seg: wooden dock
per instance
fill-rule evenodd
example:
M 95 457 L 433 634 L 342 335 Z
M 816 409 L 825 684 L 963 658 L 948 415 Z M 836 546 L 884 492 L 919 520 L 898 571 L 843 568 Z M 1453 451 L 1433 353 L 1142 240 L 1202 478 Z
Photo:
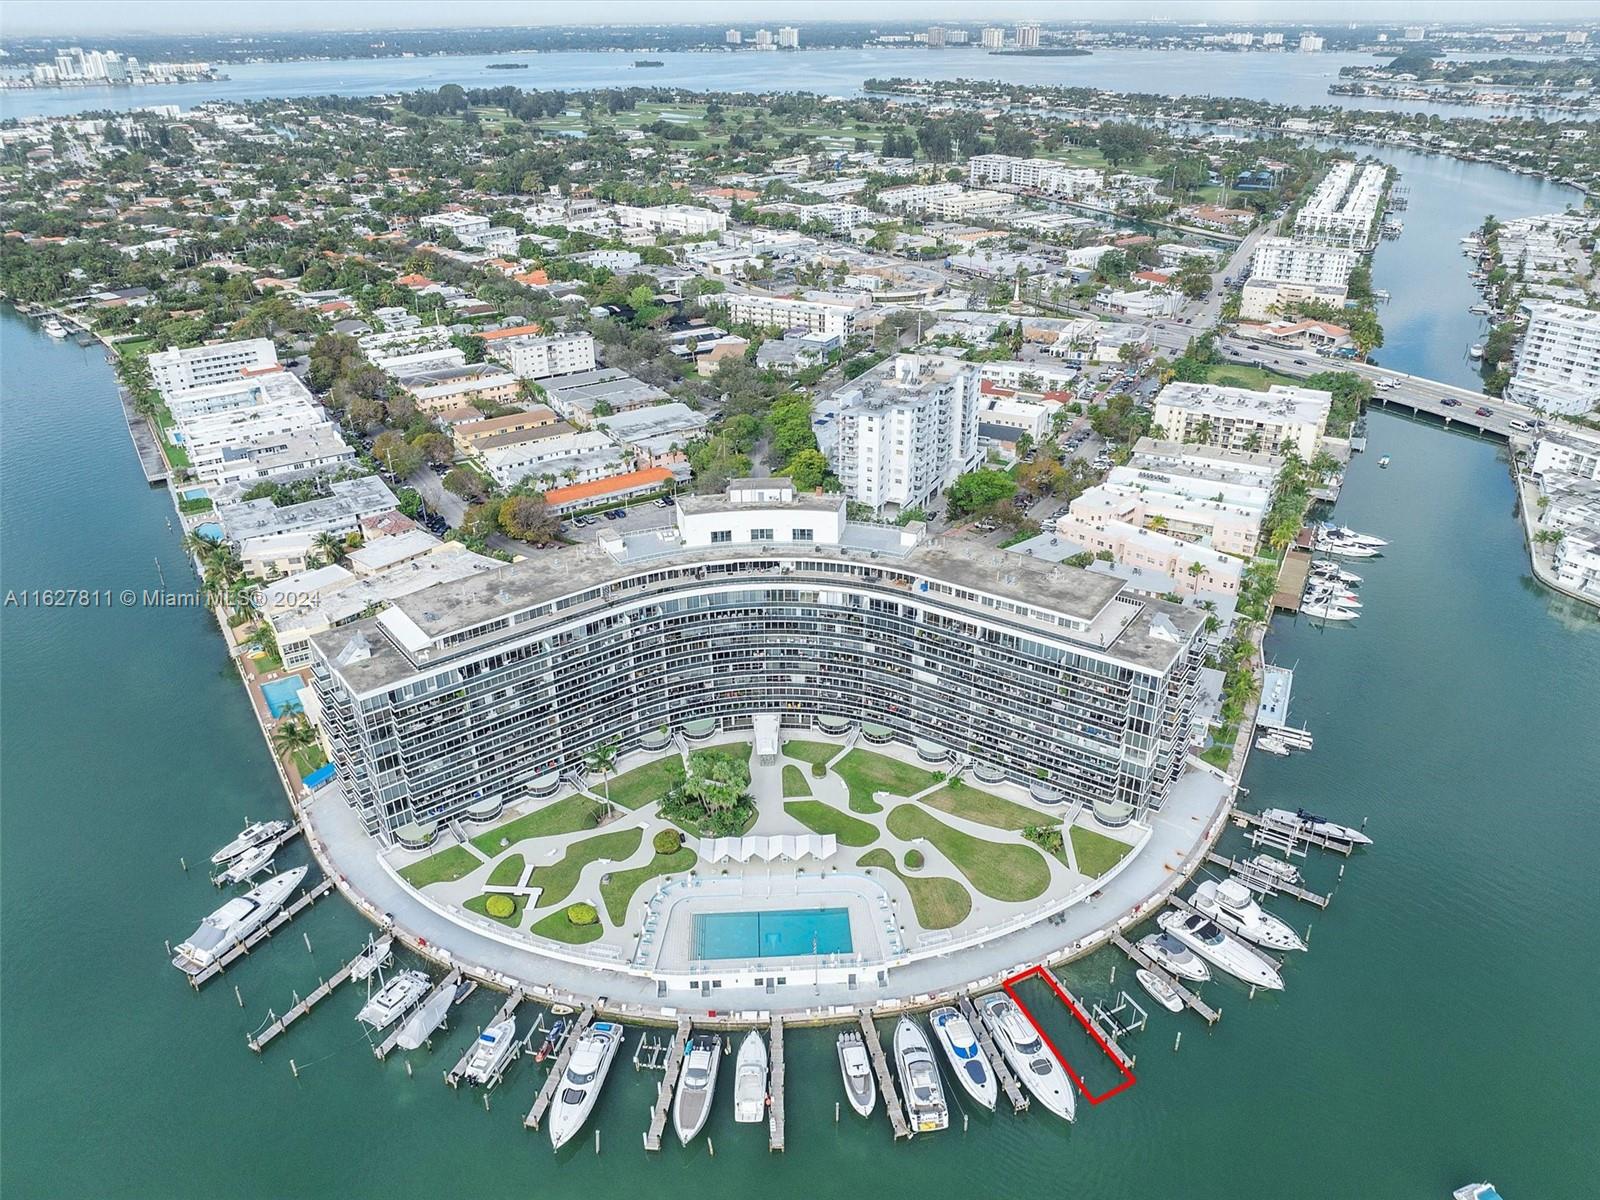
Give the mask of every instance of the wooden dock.
M 1290 825 L 1267 820 L 1258 814 L 1235 809 L 1231 817 L 1244 825 L 1258 829 L 1277 838 L 1291 843 L 1301 841 L 1348 856 L 1354 850 L 1351 843 L 1331 838 L 1326 835 L 1313 832 L 1298 824 Z
M 1213 865 L 1228 870 L 1247 886 L 1256 891 L 1266 893 L 1283 893 L 1325 909 L 1329 905 L 1330 897 L 1315 893 L 1257 870 L 1248 863 L 1229 858 L 1213 851 L 1207 853 L 1207 861 Z
M 593 1007 L 586 1006 L 575 1019 L 560 1052 L 551 1067 L 549 1073 L 524 1121 L 525 1128 L 537 1130 L 544 1116 L 553 1102 L 557 1091 L 580 1036 L 596 1016 Z
M 148 483 L 152 485 L 164 482 L 171 476 L 167 464 L 149 420 L 134 407 L 130 393 L 124 388 L 118 388 L 126 424 L 139 459 L 142 471 Z
M 968 1021 L 1005 1095 L 1017 1113 L 1028 1110 L 1030 1102 L 1028 1096 L 1019 1083 L 1008 1062 L 995 1044 L 987 1025 L 980 1016 L 970 996 L 963 996 L 959 1002 L 960 1010 Z
M 1310 551 L 1294 545 L 1287 552 L 1281 565 L 1272 602 L 1273 609 L 1291 613 L 1299 613 L 1312 558 Z
M 872 1061 L 882 1099 L 896 1138 L 909 1138 L 913 1135 L 904 1109 L 901 1104 L 880 1038 L 869 1008 L 859 1008 L 858 1017 L 865 1046 Z
M 318 987 L 296 1003 L 274 1022 L 258 1033 L 249 1035 L 247 1042 L 250 1049 L 259 1054 L 272 1042 L 342 984 L 348 980 L 355 965 L 368 950 L 365 945 L 361 951 L 330 978 L 319 983 Z
M 461 1057 L 453 1067 L 444 1074 L 444 1081 L 453 1088 L 457 1087 L 469 1064 L 477 1048 L 476 1035 L 469 1043 Z M 521 989 L 514 989 L 505 1002 L 485 1026 L 478 1031 L 480 1036 L 484 1029 L 496 1025 L 512 1016 L 524 998 L 524 994 Z M 507 1058 L 506 1065 L 513 1059 Z
M 246 956 L 257 946 L 269 938 L 333 888 L 333 879 L 325 877 L 278 912 L 260 929 L 228 951 L 209 967 L 197 974 L 187 977 L 192 987 L 197 990 L 207 982 L 219 975 L 240 958 Z
M 692 1023 L 686 1018 L 680 1018 L 673 1038 L 668 1048 L 663 1075 L 655 1104 L 652 1108 L 648 1127 L 644 1135 L 644 1146 L 647 1151 L 659 1151 L 679 1077 L 692 1031 Z
M 1172 977 L 1157 963 L 1136 946 L 1118 934 L 1112 938 L 1113 943 L 1132 960 L 1171 986 L 1187 1008 L 1201 1016 L 1209 1024 L 1213 1024 L 1220 1018 L 1221 1012 L 1213 1009 L 1185 987 L 1182 982 Z
M 373 1047 L 374 1054 L 381 1061 L 394 1049 L 400 1035 L 412 1015 L 427 1005 L 446 989 L 453 991 L 461 979 L 461 971 L 455 968 L 417 1004 L 412 1006 L 394 1025 L 384 1039 Z
M 785 1074 L 784 1031 L 782 1015 L 774 1014 L 771 1018 L 769 1035 L 770 1039 L 770 1061 L 769 1088 L 770 1094 L 769 1123 L 769 1151 L 783 1151 L 785 1147 Z

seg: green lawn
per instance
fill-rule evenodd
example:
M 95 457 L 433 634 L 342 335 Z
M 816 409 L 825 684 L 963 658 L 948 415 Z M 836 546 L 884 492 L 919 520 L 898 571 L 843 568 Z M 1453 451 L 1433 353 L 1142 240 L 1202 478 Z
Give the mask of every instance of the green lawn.
M 413 887 L 422 888 L 434 883 L 454 881 L 468 874 L 480 865 L 480 860 L 464 847 L 455 844 L 399 870 L 400 876 Z
M 569 944 L 583 944 L 597 940 L 604 934 L 603 925 L 597 921 L 594 925 L 574 926 L 567 918 L 566 912 L 564 908 L 542 918 L 531 925 L 530 930 L 536 935 Z
M 1265 391 L 1275 384 L 1302 385 L 1303 381 L 1294 377 L 1240 363 L 1223 362 L 1208 366 L 1206 382 L 1217 385 L 1240 387 L 1258 391 Z
M 1210 731 L 1214 743 L 1198 755 L 1202 760 L 1220 770 L 1226 770 L 1230 764 L 1236 745 L 1238 730 L 1236 726 L 1214 727 Z
M 732 741 L 712 744 L 704 748 L 725 754 L 747 764 L 751 761 L 753 754 L 753 743 L 748 741 Z
M 902 881 L 910 894 L 918 923 L 928 930 L 946 929 L 958 925 L 967 918 L 971 910 L 971 896 L 967 889 L 956 880 L 946 877 L 928 877 L 908 876 L 899 871 L 890 852 L 882 848 L 870 851 L 857 860 L 860 866 L 884 868 L 896 874 Z
M 1097 878 L 1114 868 L 1133 848 L 1126 843 L 1091 830 L 1074 825 L 1070 829 L 1073 850 L 1079 869 L 1083 874 Z
M 621 926 L 624 922 L 631 899 L 642 885 L 657 877 L 689 870 L 694 866 L 698 855 L 690 847 L 681 847 L 677 852 L 667 855 L 657 854 L 650 862 L 640 867 L 612 873 L 600 884 L 600 892 L 606 911 L 614 926 Z
M 642 829 L 632 828 L 597 835 L 569 845 L 563 857 L 552 865 L 536 867 L 530 879 L 530 884 L 543 889 L 538 899 L 539 906 L 543 907 L 564 901 L 576 885 L 583 869 L 591 863 L 604 859 L 620 861 L 636 852 L 642 839 Z
M 998 843 L 970 836 L 947 825 L 917 807 L 908 804 L 897 807 L 890 813 L 887 823 L 890 832 L 905 841 L 926 839 L 946 856 L 980 892 L 995 899 L 1014 902 L 1030 900 L 1043 893 L 1050 880 L 1049 866 L 1041 854 L 1030 846 Z
M 299 775 L 303 778 L 325 765 L 328 761 L 325 753 L 320 745 L 303 747 L 294 751 L 292 757 Z
M 602 806 L 584 795 L 573 795 L 514 819 L 472 839 L 473 845 L 486 855 L 495 855 L 502 847 L 502 839 L 508 845 L 522 840 L 574 832 L 598 826 Z
M 908 797 L 939 782 L 941 775 L 867 750 L 854 749 L 838 763 L 836 770 L 849 788 L 851 811 L 870 813 L 881 811 L 882 806 L 873 799 L 874 792 L 881 791 Z
M 848 846 L 868 846 L 878 839 L 879 833 L 877 827 L 849 815 L 828 804 L 814 800 L 798 800 L 785 803 L 785 811 L 812 831 L 821 834 L 835 834 L 841 844 Z
M 675 780 L 675 770 L 681 770 L 683 760 L 676 753 L 632 769 L 613 778 L 609 785 L 610 801 L 624 808 L 634 810 L 663 799 Z M 607 788 L 603 782 L 591 780 L 591 789 L 604 796 Z
M 512 928 L 518 927 L 525 907 L 526 897 L 521 895 L 512 897 L 515 908 L 510 917 L 495 917 L 487 912 L 486 905 L 489 894 L 485 894 L 470 898 L 463 905 L 467 910 Z
M 840 752 L 841 747 L 830 743 L 802 740 L 790 740 L 782 743 L 782 753 L 785 757 L 808 763 L 827 763 Z
M 496 863 L 487 880 L 488 884 L 498 886 L 512 886 L 519 883 L 526 868 L 526 861 L 521 853 L 513 853 Z
M 948 786 L 921 798 L 919 802 L 946 813 L 1002 829 L 1019 830 L 1035 825 L 1055 823 L 1059 820 L 1033 809 L 966 785 L 960 787 Z
M 811 796 L 813 792 L 805 776 L 798 767 L 791 764 L 784 764 L 782 771 L 782 780 L 783 794 L 785 798 Z

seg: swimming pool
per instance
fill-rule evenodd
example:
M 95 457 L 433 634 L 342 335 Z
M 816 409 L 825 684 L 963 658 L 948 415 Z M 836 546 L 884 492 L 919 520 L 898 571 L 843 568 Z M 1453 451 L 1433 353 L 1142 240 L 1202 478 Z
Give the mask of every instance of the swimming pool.
M 696 914 L 694 918 L 694 957 L 701 960 L 788 957 L 850 953 L 853 949 L 848 910 L 844 908 L 711 913 Z
M 207 522 L 196 526 L 194 532 L 198 536 L 214 542 L 221 542 L 223 535 L 223 530 L 219 523 L 213 522 Z
M 298 676 L 288 676 L 284 678 L 260 685 L 272 716 L 276 718 L 290 711 L 298 712 L 304 710 L 298 699 L 298 693 L 305 685 L 303 680 Z

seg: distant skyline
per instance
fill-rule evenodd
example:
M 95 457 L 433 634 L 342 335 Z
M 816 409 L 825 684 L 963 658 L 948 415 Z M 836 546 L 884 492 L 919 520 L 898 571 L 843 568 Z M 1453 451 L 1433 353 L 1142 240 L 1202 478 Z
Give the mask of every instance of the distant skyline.
M 7 37 L 111 37 L 121 34 L 229 34 L 577 25 L 725 24 L 747 27 L 770 23 L 878 22 L 918 26 L 937 21 L 1007 24 L 1016 20 L 1068 22 L 1133 20 L 1267 24 L 1326 23 L 1473 23 L 1594 22 L 1600 19 L 1600 5 L 1591 0 L 1522 0 L 1511 6 L 1500 0 L 1276 0 L 1167 0 L 1163 3 L 1111 0 L 1091 5 L 1024 0 L 984 7 L 956 0 L 712 0 L 664 5 L 658 0 L 617 0 L 587 5 L 506 3 L 499 0 L 458 0 L 444 7 L 430 0 L 275 0 L 267 5 L 169 0 L 7 0 L 0 18 L 0 35 Z

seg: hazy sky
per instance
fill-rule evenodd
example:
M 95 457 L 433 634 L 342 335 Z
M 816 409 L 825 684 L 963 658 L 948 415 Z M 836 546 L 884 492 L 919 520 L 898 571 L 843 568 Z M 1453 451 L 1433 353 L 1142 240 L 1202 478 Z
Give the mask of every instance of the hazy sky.
M 0 34 L 7 36 L 69 35 L 87 38 L 131 32 L 208 33 L 336 29 L 617 23 L 710 22 L 750 26 L 781 21 L 803 27 L 807 20 L 877 21 L 920 25 L 932 20 L 963 21 L 1172 19 L 1285 23 L 1348 21 L 1594 21 L 1600 18 L 1600 0 L 1327 0 L 1105 0 L 1095 3 L 1001 0 L 993 4 L 959 0 L 609 0 L 552 3 L 499 0 L 275 0 L 263 3 L 223 0 L 5 0 L 0 7 Z

